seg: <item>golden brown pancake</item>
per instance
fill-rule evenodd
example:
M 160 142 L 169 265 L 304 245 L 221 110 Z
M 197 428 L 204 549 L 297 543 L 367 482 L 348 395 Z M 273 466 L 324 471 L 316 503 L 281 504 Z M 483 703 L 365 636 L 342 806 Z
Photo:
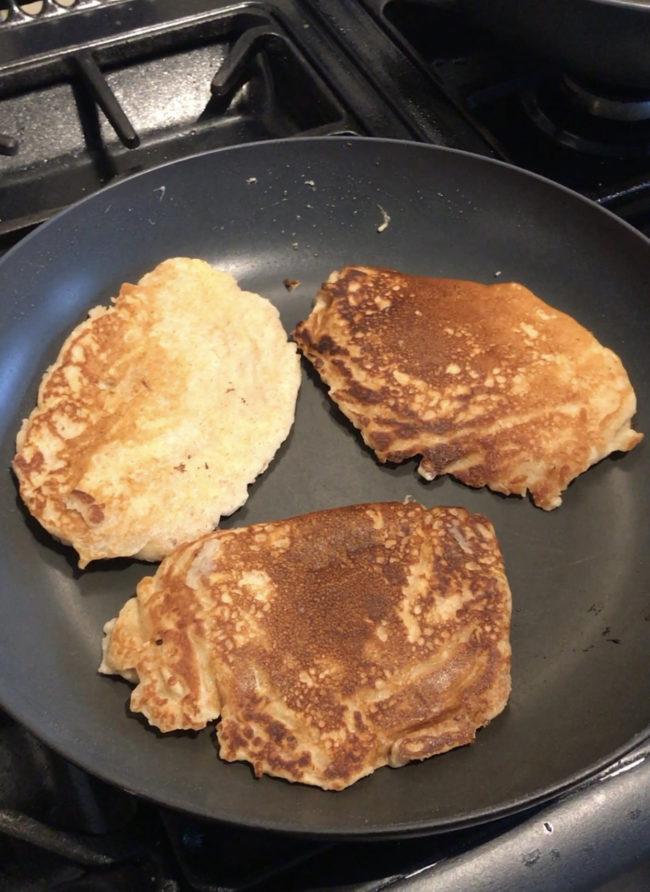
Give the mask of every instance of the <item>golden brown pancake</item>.
M 221 516 L 233 513 L 248 497 L 248 485 L 265 470 L 292 426 L 300 377 L 299 360 L 295 345 L 289 343 L 275 307 L 265 298 L 240 290 L 232 276 L 196 259 L 176 258 L 164 261 L 135 285 L 125 283 L 110 307 L 96 307 L 70 335 L 41 382 L 37 406 L 23 424 L 17 438 L 17 452 L 13 464 L 22 497 L 29 510 L 52 535 L 77 549 L 80 568 L 95 559 L 129 556 L 156 561 L 180 544 L 215 528 Z
M 179 548 L 162 562 L 156 574 L 141 581 L 135 595 L 105 628 L 103 673 L 117 673 L 136 683 L 129 705 L 161 730 L 199 729 L 220 715 L 217 733 L 222 759 L 249 761 L 257 776 L 265 774 L 339 791 L 383 765 L 396 767 L 472 742 L 477 730 L 503 711 L 510 693 L 510 591 L 494 529 L 486 518 L 456 507 L 427 509 L 416 503 L 387 502 L 331 509 L 283 520 L 216 532 Z
M 537 506 L 549 510 L 561 505 L 561 493 L 575 477 L 612 452 L 631 450 L 643 437 L 631 428 L 637 400 L 621 360 L 570 316 L 546 304 L 520 283 L 489 284 L 414 276 L 392 270 L 350 266 L 332 274 L 319 293 L 310 316 L 296 327 L 294 336 L 302 352 L 310 360 L 329 389 L 330 397 L 359 431 L 380 462 L 398 462 L 420 455 L 419 473 L 428 481 L 446 473 L 473 487 L 487 486 L 500 493 L 525 495 L 528 490 Z

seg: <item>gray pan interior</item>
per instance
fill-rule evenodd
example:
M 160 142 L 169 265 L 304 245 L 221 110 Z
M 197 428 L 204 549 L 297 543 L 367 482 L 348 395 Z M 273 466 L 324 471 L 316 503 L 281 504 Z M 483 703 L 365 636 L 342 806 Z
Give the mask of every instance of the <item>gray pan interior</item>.
M 546 514 L 527 501 L 470 489 L 446 478 L 427 485 L 417 477 L 414 461 L 396 468 L 379 466 L 306 369 L 294 429 L 269 471 L 251 488 L 249 503 L 225 524 L 240 525 L 348 503 L 413 496 L 426 505 L 453 504 L 486 514 L 497 528 L 513 592 L 513 692 L 508 708 L 470 746 L 397 770 L 385 768 L 338 794 L 266 778 L 255 780 L 247 764 L 225 764 L 217 758 L 213 730 L 162 737 L 128 712 L 129 684 L 97 675 L 102 629 L 152 566 L 123 559 L 77 572 L 71 550 L 57 545 L 22 511 L 9 467 L 19 422 L 35 402 L 38 380 L 66 334 L 91 306 L 107 300 L 124 280 L 133 280 L 168 255 L 195 255 L 231 271 L 242 284 L 276 301 L 288 330 L 307 313 L 320 282 L 333 270 L 347 263 L 390 266 L 414 273 L 489 281 L 518 280 L 581 321 L 622 356 L 639 397 L 638 428 L 650 432 L 648 306 L 650 243 L 614 216 L 566 190 L 501 163 L 450 150 L 407 143 L 366 139 L 318 138 L 256 144 L 204 154 L 133 177 L 87 199 L 35 231 L 0 261 L 0 395 L 2 488 L 0 502 L 0 703 L 54 748 L 102 778 L 168 806 L 244 826 L 335 836 L 416 834 L 462 826 L 521 809 L 581 782 L 634 746 L 650 729 L 650 532 L 647 509 L 650 456 L 645 442 L 628 455 L 606 459 L 572 484 L 560 509 Z M 293 292 L 283 286 L 286 278 L 301 282 Z

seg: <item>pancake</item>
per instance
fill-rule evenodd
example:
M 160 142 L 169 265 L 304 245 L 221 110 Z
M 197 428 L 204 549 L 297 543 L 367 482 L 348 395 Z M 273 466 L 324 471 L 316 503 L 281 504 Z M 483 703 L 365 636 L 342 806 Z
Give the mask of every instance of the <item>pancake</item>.
M 37 405 L 20 429 L 13 465 L 21 496 L 30 512 L 53 536 L 76 549 L 82 569 L 92 560 L 128 556 L 156 562 L 179 544 L 216 528 L 221 516 L 233 514 L 247 499 L 249 484 L 266 469 L 292 427 L 300 378 L 299 359 L 295 345 L 289 342 L 276 308 L 263 297 L 240 289 L 232 276 L 194 258 L 172 258 L 161 263 L 134 285 L 125 283 L 110 307 L 95 307 L 67 338 L 57 358 L 41 380 Z
M 531 495 L 535 505 L 550 511 L 561 504 L 563 492 L 572 480 L 611 452 L 631 450 L 643 437 L 630 426 L 636 410 L 636 396 L 620 359 L 570 316 L 548 305 L 520 283 L 486 285 L 467 281 L 413 276 L 392 270 L 363 267 L 348 267 L 332 274 L 318 295 L 312 313 L 293 331 L 296 342 L 329 388 L 329 395 L 356 428 L 380 462 L 400 462 L 420 456 L 418 471 L 428 481 L 446 473 L 473 487 L 486 487 L 503 494 Z
M 264 774 L 339 791 L 384 765 L 398 767 L 473 742 L 476 732 L 504 709 L 510 693 L 510 592 L 495 532 L 487 518 L 459 508 L 425 508 L 415 502 L 388 502 L 329 509 L 287 519 L 212 533 L 176 550 L 162 562 L 155 575 L 143 579 L 116 619 L 106 623 L 101 673 L 116 673 L 137 684 L 130 697 L 130 707 L 163 732 L 200 728 L 220 716 L 217 732 L 221 759 L 250 761 L 257 776 Z

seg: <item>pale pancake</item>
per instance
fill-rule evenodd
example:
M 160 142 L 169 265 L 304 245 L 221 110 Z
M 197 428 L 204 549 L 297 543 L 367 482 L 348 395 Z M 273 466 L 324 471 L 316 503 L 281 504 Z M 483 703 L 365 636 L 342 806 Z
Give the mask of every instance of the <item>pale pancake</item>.
M 488 486 L 499 493 L 525 495 L 528 490 L 537 506 L 550 510 L 560 505 L 562 492 L 574 478 L 612 452 L 631 450 L 643 437 L 630 426 L 636 410 L 635 393 L 619 357 L 570 316 L 548 305 L 520 283 L 489 284 L 414 276 L 392 270 L 350 266 L 332 274 L 320 292 L 310 316 L 296 327 L 294 336 L 302 352 L 310 360 L 329 389 L 331 398 L 359 431 L 380 462 L 398 462 L 420 455 L 419 473 L 428 480 L 447 473 L 474 487 Z
M 20 429 L 13 466 L 26 507 L 53 536 L 77 549 L 80 568 L 97 559 L 127 556 L 157 561 L 178 545 L 215 528 L 221 516 L 233 514 L 247 499 L 248 487 L 267 467 L 292 427 L 300 378 L 299 358 L 295 346 L 288 341 L 277 310 L 266 298 L 241 290 L 232 276 L 196 259 L 176 258 L 164 261 L 135 285 L 125 283 L 110 307 L 95 307 L 66 340 L 56 360 L 43 376 L 36 407 Z
M 217 734 L 222 759 L 250 761 L 256 775 L 266 774 L 340 791 L 382 765 L 399 766 L 472 742 L 477 731 L 504 710 L 510 691 L 510 592 L 495 532 L 487 519 L 460 508 L 425 508 L 415 503 L 388 502 L 331 509 L 283 520 L 217 532 L 181 547 L 163 561 L 155 575 L 141 580 L 135 596 L 105 628 L 103 673 L 118 673 L 136 684 L 130 706 L 160 730 L 199 729 L 220 715 Z

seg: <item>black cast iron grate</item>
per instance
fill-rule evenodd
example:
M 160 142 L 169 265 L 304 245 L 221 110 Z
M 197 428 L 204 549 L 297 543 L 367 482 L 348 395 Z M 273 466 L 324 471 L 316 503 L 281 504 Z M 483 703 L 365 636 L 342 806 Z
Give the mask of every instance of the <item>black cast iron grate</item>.
M 280 21 L 255 3 L 221 11 L 195 8 L 193 14 L 167 22 L 151 20 L 145 28 L 132 4 L 122 5 L 122 12 L 131 11 L 131 26 L 111 36 L 106 27 L 106 17 L 96 21 L 94 15 L 114 12 L 120 1 L 85 0 L 55 19 L 31 19 L 21 31 L 27 55 L 16 51 L 16 40 L 6 41 L 0 31 L 0 233 L 16 233 L 46 219 L 60 209 L 120 177 L 205 150 L 262 139 L 326 133 L 357 133 L 361 128 L 354 115 L 345 108 Z M 77 16 L 86 15 L 86 24 L 98 24 L 102 36 L 79 47 L 72 32 L 67 43 L 59 44 L 61 19 L 77 9 Z M 51 28 L 39 41 L 48 47 L 40 52 L 32 35 L 41 35 L 40 28 Z M 12 3 L 12 16 L 27 16 Z M 155 10 L 161 17 L 166 10 L 159 3 Z

